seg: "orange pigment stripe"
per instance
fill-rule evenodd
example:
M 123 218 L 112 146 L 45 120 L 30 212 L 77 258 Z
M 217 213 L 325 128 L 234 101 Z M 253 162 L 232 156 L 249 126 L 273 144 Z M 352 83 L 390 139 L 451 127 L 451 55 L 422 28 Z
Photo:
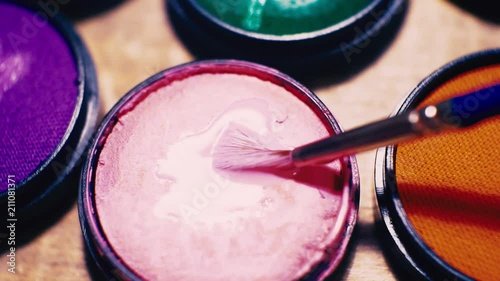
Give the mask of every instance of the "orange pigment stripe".
M 477 280 L 500 280 L 500 118 L 497 117 L 471 128 L 401 145 L 397 148 L 396 167 L 396 174 L 398 190 L 404 207 L 411 223 L 428 246 L 450 265 L 463 273 Z M 441 86 L 418 106 L 421 107 L 432 104 L 479 89 L 500 83 L 500 65 L 483 68 L 463 74 Z

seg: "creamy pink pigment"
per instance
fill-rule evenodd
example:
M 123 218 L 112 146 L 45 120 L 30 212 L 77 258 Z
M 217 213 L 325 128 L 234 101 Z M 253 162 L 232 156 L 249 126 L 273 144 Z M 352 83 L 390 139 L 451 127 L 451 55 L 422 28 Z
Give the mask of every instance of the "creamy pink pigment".
M 249 76 L 232 74 L 200 74 L 178 81 L 151 93 L 120 119 L 110 132 L 102 148 L 96 170 L 95 195 L 98 216 L 106 237 L 113 249 L 130 268 L 147 280 L 207 281 L 294 280 L 301 278 L 319 262 L 329 258 L 324 252 L 338 242 L 332 234 L 341 207 L 343 178 L 339 176 L 340 164 L 335 162 L 324 169 L 296 171 L 288 176 L 255 172 L 220 171 L 213 167 L 212 151 L 222 133 L 230 127 L 241 126 L 253 131 L 270 147 L 289 148 L 307 143 L 328 135 L 326 127 L 308 106 L 282 87 Z M 340 181 L 340 188 L 335 189 L 335 180 Z

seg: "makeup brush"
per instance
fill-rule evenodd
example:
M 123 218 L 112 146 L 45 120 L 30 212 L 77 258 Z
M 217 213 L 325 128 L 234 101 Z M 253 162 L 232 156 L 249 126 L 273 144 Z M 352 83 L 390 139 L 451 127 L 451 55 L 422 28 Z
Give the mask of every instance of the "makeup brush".
M 268 148 L 260 141 L 257 134 L 243 128 L 229 129 L 221 136 L 218 143 L 214 149 L 214 166 L 223 169 L 247 169 L 300 167 L 327 163 L 342 157 L 364 151 L 384 146 L 397 144 L 402 142 L 436 134 L 445 131 L 469 127 L 483 120 L 500 114 L 500 84 L 462 95 L 434 105 L 427 106 L 419 110 L 414 110 L 383 120 L 375 122 L 308 144 L 289 150 L 277 150 Z

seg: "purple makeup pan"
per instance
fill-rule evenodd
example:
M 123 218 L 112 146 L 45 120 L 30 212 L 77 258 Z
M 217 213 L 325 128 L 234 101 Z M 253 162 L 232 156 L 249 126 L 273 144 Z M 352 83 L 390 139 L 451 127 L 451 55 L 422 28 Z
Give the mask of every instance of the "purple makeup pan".
M 288 93 L 296 102 L 309 109 L 309 113 L 315 116 L 327 134 L 335 134 L 341 132 L 341 128 L 328 110 L 312 92 L 289 77 L 273 69 L 247 62 L 226 60 L 195 62 L 162 71 L 138 85 L 122 98 L 106 116 L 97 132 L 84 165 L 79 196 L 79 206 L 80 222 L 88 250 L 102 272 L 108 279 L 129 280 L 190 280 L 175 277 L 175 270 L 170 263 L 162 263 L 158 260 L 141 263 L 132 255 L 144 253 L 156 257 L 157 255 L 149 250 L 160 251 L 158 257 L 168 255 L 181 259 L 174 254 L 173 243 L 169 248 L 153 238 L 136 239 L 138 236 L 159 233 L 163 240 L 169 239 L 170 233 L 176 233 L 176 227 L 167 226 L 168 220 L 158 219 L 154 206 L 149 200 L 156 200 L 164 195 L 160 186 L 138 184 L 137 178 L 133 178 L 136 170 L 128 169 L 122 165 L 135 165 L 136 161 L 122 160 L 129 157 L 139 157 L 144 163 L 149 161 L 151 150 L 153 156 L 163 154 L 152 147 L 161 146 L 167 142 L 147 141 L 154 140 L 159 128 L 148 134 L 140 131 L 157 122 L 173 124 L 182 122 L 183 129 L 197 122 L 207 122 L 203 116 L 185 120 L 183 114 L 201 113 L 192 108 L 177 116 L 174 111 L 180 107 L 174 106 L 169 109 L 169 103 L 185 95 L 194 102 L 192 106 L 222 103 L 226 102 L 214 97 L 203 97 L 207 92 L 193 91 L 187 88 L 183 91 L 176 88 L 187 82 L 196 87 L 204 80 L 209 83 L 201 86 L 200 90 L 209 85 L 220 85 L 209 81 L 223 75 L 221 82 L 237 79 L 245 86 L 244 79 L 252 79 L 254 84 L 265 83 Z M 335 185 L 332 179 L 337 179 L 341 184 L 331 195 L 326 191 L 304 186 L 293 186 L 316 196 L 329 199 L 322 203 L 328 206 L 331 198 L 336 198 L 333 202 L 336 206 L 333 223 L 329 224 L 328 239 L 318 245 L 324 248 L 320 258 L 313 261 L 302 260 L 310 269 L 299 274 L 297 280 L 323 280 L 337 268 L 344 255 L 356 222 L 359 198 L 359 174 L 355 158 L 347 157 L 340 161 L 337 167 L 341 171 L 327 183 L 331 188 Z M 122 153 L 115 140 L 117 134 L 134 135 L 123 144 L 124 148 L 142 149 L 133 141 L 144 140 L 150 144 L 143 153 Z M 233 197 L 224 192 L 220 195 L 228 200 L 217 201 L 213 206 L 228 204 L 246 197 L 240 194 Z M 131 181 L 117 180 L 130 186 L 124 189 L 113 184 L 118 176 L 131 174 Z M 141 178 L 155 178 L 154 171 L 140 168 Z M 141 122 L 130 125 L 131 121 L 143 114 L 152 114 L 153 119 L 144 117 Z M 105 199 L 110 191 L 122 199 L 109 201 Z M 304 177 L 317 178 L 322 172 L 314 173 L 305 173 Z M 122 202 L 122 207 L 112 206 L 113 202 Z M 148 226 L 153 225 L 152 231 L 140 230 Z M 139 218 L 143 219 L 141 225 L 133 225 Z M 166 116 L 158 116 L 156 110 L 160 110 Z M 118 218 L 116 211 L 128 218 Z M 202 79 L 194 82 L 189 82 L 191 78 Z M 175 129 L 166 135 L 176 135 Z M 249 274 L 245 280 L 257 277 Z M 163 104 L 154 98 L 165 99 Z M 162 91 L 175 87 L 166 94 Z M 228 234 L 223 231 L 218 233 L 223 236 Z M 202 270 L 196 267 L 190 272 Z M 204 172 L 198 170 L 193 175 L 199 174 Z M 162 275 L 173 271 L 172 275 Z M 197 169 L 187 165 L 188 169 Z M 136 249 L 134 245 L 143 245 Z M 173 169 L 181 174 L 181 170 Z M 163 207 L 169 207 L 167 202 Z M 276 263 L 277 267 L 284 266 Z M 204 273 L 197 277 L 202 278 Z M 281 277 L 285 280 L 290 277 Z M 175 199 L 171 204 L 176 204 Z
M 50 17 L 42 11 L 9 1 L 0 1 L 0 90 L 0 205 L 4 206 L 15 200 L 16 211 L 15 215 L 19 220 L 26 221 L 42 213 L 38 211 L 56 207 L 69 194 L 75 192 L 77 185 L 68 180 L 79 173 L 77 168 L 96 124 L 98 107 L 96 74 L 89 54 L 70 22 L 60 16 Z

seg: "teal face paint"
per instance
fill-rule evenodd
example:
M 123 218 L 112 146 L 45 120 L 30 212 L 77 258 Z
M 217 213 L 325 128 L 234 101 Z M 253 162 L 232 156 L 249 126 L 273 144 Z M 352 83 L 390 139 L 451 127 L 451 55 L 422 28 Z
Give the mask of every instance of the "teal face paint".
M 263 34 L 274 35 L 291 35 L 312 32 L 324 29 L 339 23 L 352 17 L 359 13 L 364 9 L 368 7 L 372 0 L 214 0 L 194 0 L 198 5 L 212 16 L 230 26 L 247 31 Z
M 171 22 L 178 36 L 194 55 L 199 58 L 238 59 L 261 63 L 276 68 L 301 79 L 313 79 L 319 75 L 349 75 L 369 64 L 391 41 L 405 15 L 407 0 L 165 0 Z

